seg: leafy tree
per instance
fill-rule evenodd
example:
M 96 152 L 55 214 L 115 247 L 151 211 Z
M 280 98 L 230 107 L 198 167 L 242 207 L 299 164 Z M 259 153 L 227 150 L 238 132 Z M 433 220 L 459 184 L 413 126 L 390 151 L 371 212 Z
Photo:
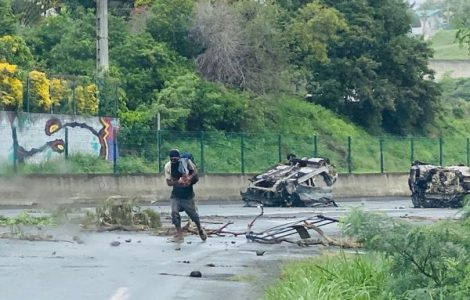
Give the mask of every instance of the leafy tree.
M 156 95 L 157 99 L 151 111 L 151 115 L 155 116 L 158 111 L 162 116 L 162 125 L 166 128 L 170 129 L 191 130 L 214 130 L 235 131 L 240 130 L 248 103 L 248 98 L 244 95 L 233 92 L 215 84 L 200 79 L 194 74 L 189 73 L 176 78 L 166 84 L 164 88 Z
M 12 110 L 14 111 L 21 110 L 22 106 L 23 94 L 23 85 L 20 79 L 17 67 L 16 65 L 8 64 L 10 63 L 0 61 L 0 109 L 7 110 Z
M 0 37 L 0 61 L 6 61 L 26 68 L 32 65 L 33 57 L 30 51 L 25 42 L 22 38 L 18 36 L 13 36 L 8 35 Z
M 31 104 L 30 109 L 31 112 L 50 112 L 52 107 L 53 103 L 51 99 L 49 90 L 50 82 L 45 73 L 37 71 L 31 71 L 28 75 L 29 85 L 28 94 L 29 92 L 28 98 Z
M 141 105 L 146 105 L 152 102 L 153 93 L 163 87 L 165 81 L 187 70 L 188 66 L 185 60 L 179 57 L 164 44 L 155 42 L 148 33 L 140 35 L 133 36 L 128 39 L 122 44 L 112 49 L 110 57 L 115 65 L 117 74 L 120 78 L 122 84 L 122 88 L 126 91 L 127 100 L 126 104 L 128 109 L 134 110 Z
M 440 93 L 437 84 L 427 79 L 434 75 L 427 65 L 427 61 L 433 55 L 429 46 L 421 40 L 407 36 L 410 25 L 410 18 L 407 12 L 407 4 L 400 0 L 363 1 L 362 0 L 334 1 L 326 0 L 321 2 L 338 10 L 345 18 L 348 26 L 346 30 L 338 34 L 338 39 L 328 45 L 328 60 L 316 59 L 310 64 L 308 90 L 312 96 L 312 100 L 332 110 L 347 116 L 356 123 L 373 132 L 378 132 L 382 128 L 392 133 L 403 134 L 425 130 L 434 118 L 439 107 L 438 98 Z
M 469 56 L 470 54 L 470 25 L 466 28 L 464 27 L 459 29 L 456 37 L 459 41 L 461 45 L 467 44 Z
M 192 13 L 194 4 L 194 0 L 174 0 L 170 1 L 160 0 L 155 0 L 153 4 L 152 11 L 153 15 L 148 22 L 147 26 L 147 30 L 157 42 L 166 42 L 170 48 L 173 49 L 183 56 L 190 57 L 194 54 L 195 48 L 189 37 L 189 29 L 191 22 Z
M 0 1 L 0 36 L 7 35 L 11 35 L 15 34 L 16 30 L 16 21 L 15 17 L 12 12 L 11 5 L 11 1 L 9 0 L 2 0 L 4 1 Z

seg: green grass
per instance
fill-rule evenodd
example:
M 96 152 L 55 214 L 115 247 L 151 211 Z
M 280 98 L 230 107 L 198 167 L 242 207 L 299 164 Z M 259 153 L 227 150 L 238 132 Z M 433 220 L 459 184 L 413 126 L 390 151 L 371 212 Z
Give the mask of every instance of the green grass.
M 326 255 L 321 257 L 298 262 L 293 262 L 284 266 L 280 279 L 276 282 L 266 291 L 265 299 L 270 300 L 289 300 L 293 299 L 340 300 L 344 299 L 353 300 L 377 299 L 381 294 L 387 278 L 387 261 L 383 256 L 375 255 L 347 255 L 342 253 L 334 256 Z
M 457 30 L 441 30 L 436 33 L 431 39 L 432 47 L 434 50 L 434 59 L 470 59 L 470 55 L 465 47 L 460 47 L 458 42 L 455 38 Z

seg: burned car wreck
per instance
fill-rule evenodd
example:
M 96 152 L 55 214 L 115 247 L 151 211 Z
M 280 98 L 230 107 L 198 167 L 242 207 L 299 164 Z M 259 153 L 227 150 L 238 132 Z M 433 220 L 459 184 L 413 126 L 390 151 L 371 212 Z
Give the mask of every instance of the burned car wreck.
M 464 199 L 466 195 L 470 194 L 470 168 L 465 166 L 438 166 L 416 161 L 411 164 L 408 182 L 409 188 L 411 192 L 412 204 L 417 208 L 422 207 L 426 208 L 449 207 L 462 207 Z
M 332 197 L 332 186 L 337 178 L 336 168 L 325 158 L 317 158 L 317 157 L 298 159 L 293 155 L 288 155 L 288 163 L 281 163 L 274 166 L 265 172 L 250 179 L 251 182 L 245 191 L 241 193 L 242 200 L 249 206 L 253 204 L 261 204 L 265 206 L 283 206 L 287 207 L 294 206 L 337 206 Z

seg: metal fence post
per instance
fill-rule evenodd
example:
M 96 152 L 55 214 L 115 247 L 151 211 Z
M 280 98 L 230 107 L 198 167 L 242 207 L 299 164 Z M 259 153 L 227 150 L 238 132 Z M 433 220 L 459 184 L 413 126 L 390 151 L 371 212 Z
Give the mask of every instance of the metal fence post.
M 382 138 L 381 137 L 379 141 L 380 153 L 380 170 L 383 175 L 384 172 L 384 161 L 383 146 L 383 142 L 384 142 Z
M 205 173 L 204 160 L 204 131 L 201 131 L 200 134 L 200 143 L 201 161 L 201 165 L 200 163 L 201 168 L 200 169 L 202 173 Z
M 348 155 L 347 159 L 348 165 L 348 173 L 351 174 L 352 172 L 352 152 L 351 154 L 352 146 L 352 140 L 351 136 L 348 136 Z
M 281 134 L 279 134 L 278 139 L 278 150 L 279 162 L 283 161 L 282 160 L 282 138 Z
M 414 160 L 414 139 L 412 138 L 410 138 L 410 158 L 411 164 Z
M 65 127 L 65 140 L 64 151 L 65 159 L 68 160 L 69 154 L 69 140 L 68 129 L 69 128 Z
M 318 155 L 317 141 L 317 137 L 315 134 L 314 139 L 314 157 L 317 157 Z
M 241 173 L 244 174 L 245 174 L 244 154 L 244 134 L 242 133 L 240 133 L 240 145 L 241 163 Z
M 18 156 L 17 158 L 18 150 L 18 146 L 17 133 L 16 126 L 13 126 L 12 129 L 13 147 L 13 168 L 15 175 L 17 172 L 17 162 Z
M 467 138 L 467 166 L 470 166 L 470 138 Z
M 117 134 L 117 130 L 113 127 L 113 162 L 113 174 L 117 174 Z
M 27 110 L 28 114 L 30 111 L 29 94 L 30 84 L 29 76 L 29 72 L 27 76 L 26 89 Z
M 158 172 L 161 173 L 162 171 L 161 153 L 161 132 L 159 129 L 157 132 L 157 139 L 158 157 Z
M 441 167 L 443 164 L 443 141 L 442 137 L 440 138 L 439 139 L 439 163 Z

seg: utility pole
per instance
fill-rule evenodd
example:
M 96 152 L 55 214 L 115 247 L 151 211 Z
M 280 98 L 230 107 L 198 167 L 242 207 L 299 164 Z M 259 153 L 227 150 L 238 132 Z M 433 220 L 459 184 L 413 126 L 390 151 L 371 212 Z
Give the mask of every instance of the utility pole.
M 97 72 L 98 76 L 102 76 L 104 72 L 108 70 L 109 65 L 108 50 L 108 5 L 107 0 L 97 0 L 96 26 L 97 26 L 96 62 Z

